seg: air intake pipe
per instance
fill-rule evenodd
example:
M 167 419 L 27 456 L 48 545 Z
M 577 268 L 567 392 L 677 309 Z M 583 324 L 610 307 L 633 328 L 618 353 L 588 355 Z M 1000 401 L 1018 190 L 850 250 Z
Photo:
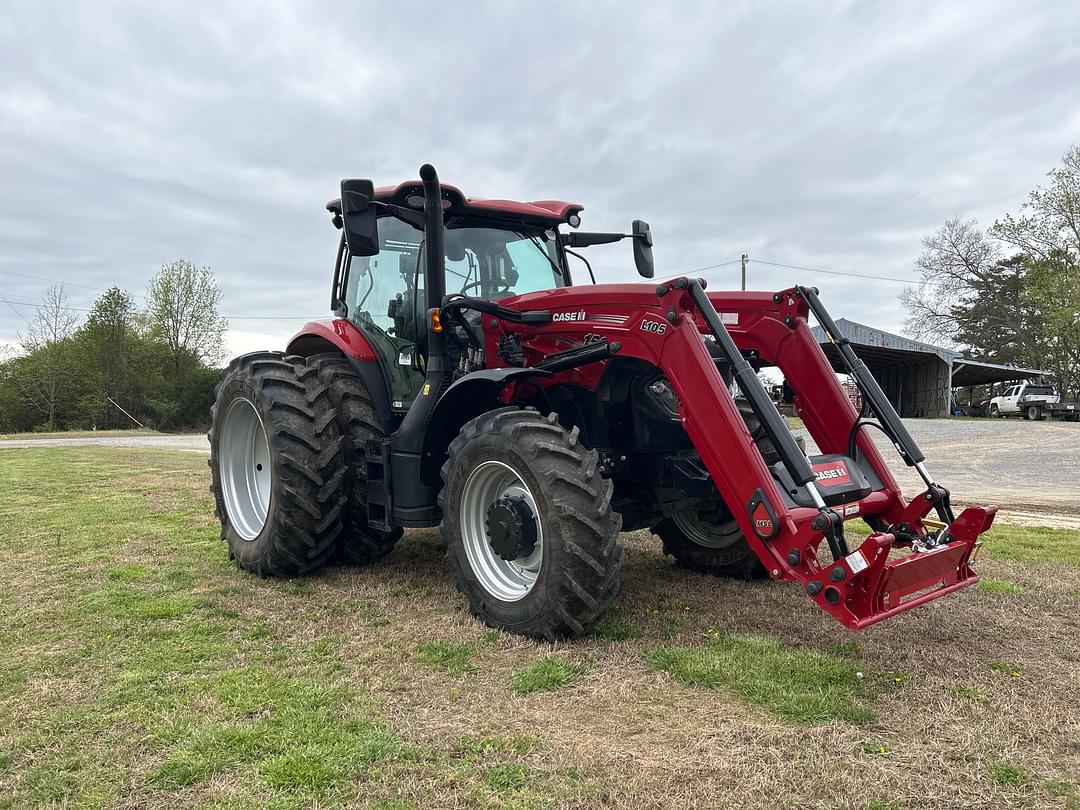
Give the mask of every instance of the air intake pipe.
M 425 312 L 418 331 L 422 344 L 426 343 L 425 382 L 402 422 L 395 437 L 394 452 L 412 456 L 411 461 L 418 465 L 419 455 L 427 425 L 436 402 L 451 382 L 451 373 L 444 332 L 432 328 L 437 321 L 435 311 L 441 304 L 445 292 L 443 211 L 441 188 L 437 172 L 431 164 L 425 164 L 419 169 L 424 191 Z M 394 460 L 395 474 L 402 458 Z M 410 470 L 409 477 L 415 476 L 417 472 Z

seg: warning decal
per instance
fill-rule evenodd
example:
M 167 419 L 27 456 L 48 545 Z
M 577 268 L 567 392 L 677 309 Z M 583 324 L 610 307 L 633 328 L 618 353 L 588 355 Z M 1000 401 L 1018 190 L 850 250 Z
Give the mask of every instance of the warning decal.
M 849 555 L 845 558 L 853 574 L 857 574 L 866 569 L 869 565 L 861 550 L 857 550 Z

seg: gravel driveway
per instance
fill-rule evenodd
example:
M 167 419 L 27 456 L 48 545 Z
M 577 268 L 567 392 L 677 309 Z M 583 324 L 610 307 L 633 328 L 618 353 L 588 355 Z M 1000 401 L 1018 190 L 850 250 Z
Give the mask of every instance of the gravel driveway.
M 1054 525 L 1080 529 L 1080 423 L 1001 420 L 904 419 L 905 424 L 925 454 L 927 468 L 941 484 L 951 490 L 955 504 L 994 504 L 1002 506 L 1002 519 L 1048 525 L 1047 514 L 1054 514 Z M 868 429 L 905 493 L 910 496 L 925 489 L 915 470 L 905 466 L 888 440 L 878 430 Z
M 134 435 L 129 437 L 112 435 L 99 437 L 16 439 L 0 440 L 0 450 L 11 448 L 68 447 L 83 446 L 136 447 L 148 447 L 179 451 L 209 453 L 209 446 L 206 434 L 196 434 L 176 435 L 162 434 L 160 435 Z
M 994 503 L 1004 508 L 1003 518 L 1045 524 L 1048 513 L 1054 515 L 1054 524 L 1080 529 L 1080 423 L 1050 422 L 1029 422 L 1022 420 L 915 420 L 904 421 L 927 457 L 927 468 L 952 492 L 956 503 Z M 60 446 L 154 447 L 166 450 L 208 453 L 206 435 L 122 436 L 1 440 L 0 449 Z M 923 489 L 919 476 L 902 464 L 895 451 L 879 431 L 870 430 L 906 494 L 913 495 Z

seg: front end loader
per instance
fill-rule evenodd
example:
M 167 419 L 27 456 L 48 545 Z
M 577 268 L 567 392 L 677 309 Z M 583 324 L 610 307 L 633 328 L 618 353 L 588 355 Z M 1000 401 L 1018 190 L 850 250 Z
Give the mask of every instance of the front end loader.
M 441 182 L 428 164 L 418 180 L 376 190 L 371 181 L 347 180 L 328 209 L 341 234 L 331 293 L 334 320 L 308 324 L 283 353 L 259 353 L 234 360 L 218 389 L 211 432 L 213 484 L 223 536 L 239 565 L 262 575 L 298 575 L 334 560 L 371 564 L 389 553 L 405 528 L 439 526 L 457 582 L 475 614 L 494 627 L 548 639 L 581 636 L 595 627 L 617 595 L 622 563 L 619 532 L 648 528 L 681 566 L 724 576 L 795 581 L 812 601 L 849 629 L 863 628 L 978 581 L 972 564 L 997 508 L 972 506 L 955 515 L 948 492 L 931 474 L 920 449 L 875 380 L 837 329 L 814 288 L 797 286 L 778 292 L 709 292 L 703 279 L 683 278 L 627 284 L 572 284 L 570 256 L 586 261 L 575 249 L 630 239 L 639 274 L 653 278 L 652 232 L 639 220 L 627 234 L 579 232 L 581 205 L 557 201 L 476 200 Z M 756 376 L 763 367 L 778 367 L 795 393 L 796 410 L 821 453 L 809 457 Z M 925 490 L 905 499 L 866 428 L 881 430 L 925 483 Z M 807 325 L 811 316 L 822 326 L 862 394 L 863 413 L 856 410 Z M 858 518 L 869 532 L 853 544 L 844 525 Z

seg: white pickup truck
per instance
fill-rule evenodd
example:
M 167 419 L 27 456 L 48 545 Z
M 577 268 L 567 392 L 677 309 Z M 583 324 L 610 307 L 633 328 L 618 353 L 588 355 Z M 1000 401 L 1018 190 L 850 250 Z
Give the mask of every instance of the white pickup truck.
M 1012 386 L 1004 395 L 993 397 L 988 405 L 991 417 L 1022 416 L 1030 420 L 1040 420 L 1065 409 L 1060 407 L 1060 397 L 1052 386 L 1025 383 Z M 1067 410 L 1073 410 L 1074 405 Z

